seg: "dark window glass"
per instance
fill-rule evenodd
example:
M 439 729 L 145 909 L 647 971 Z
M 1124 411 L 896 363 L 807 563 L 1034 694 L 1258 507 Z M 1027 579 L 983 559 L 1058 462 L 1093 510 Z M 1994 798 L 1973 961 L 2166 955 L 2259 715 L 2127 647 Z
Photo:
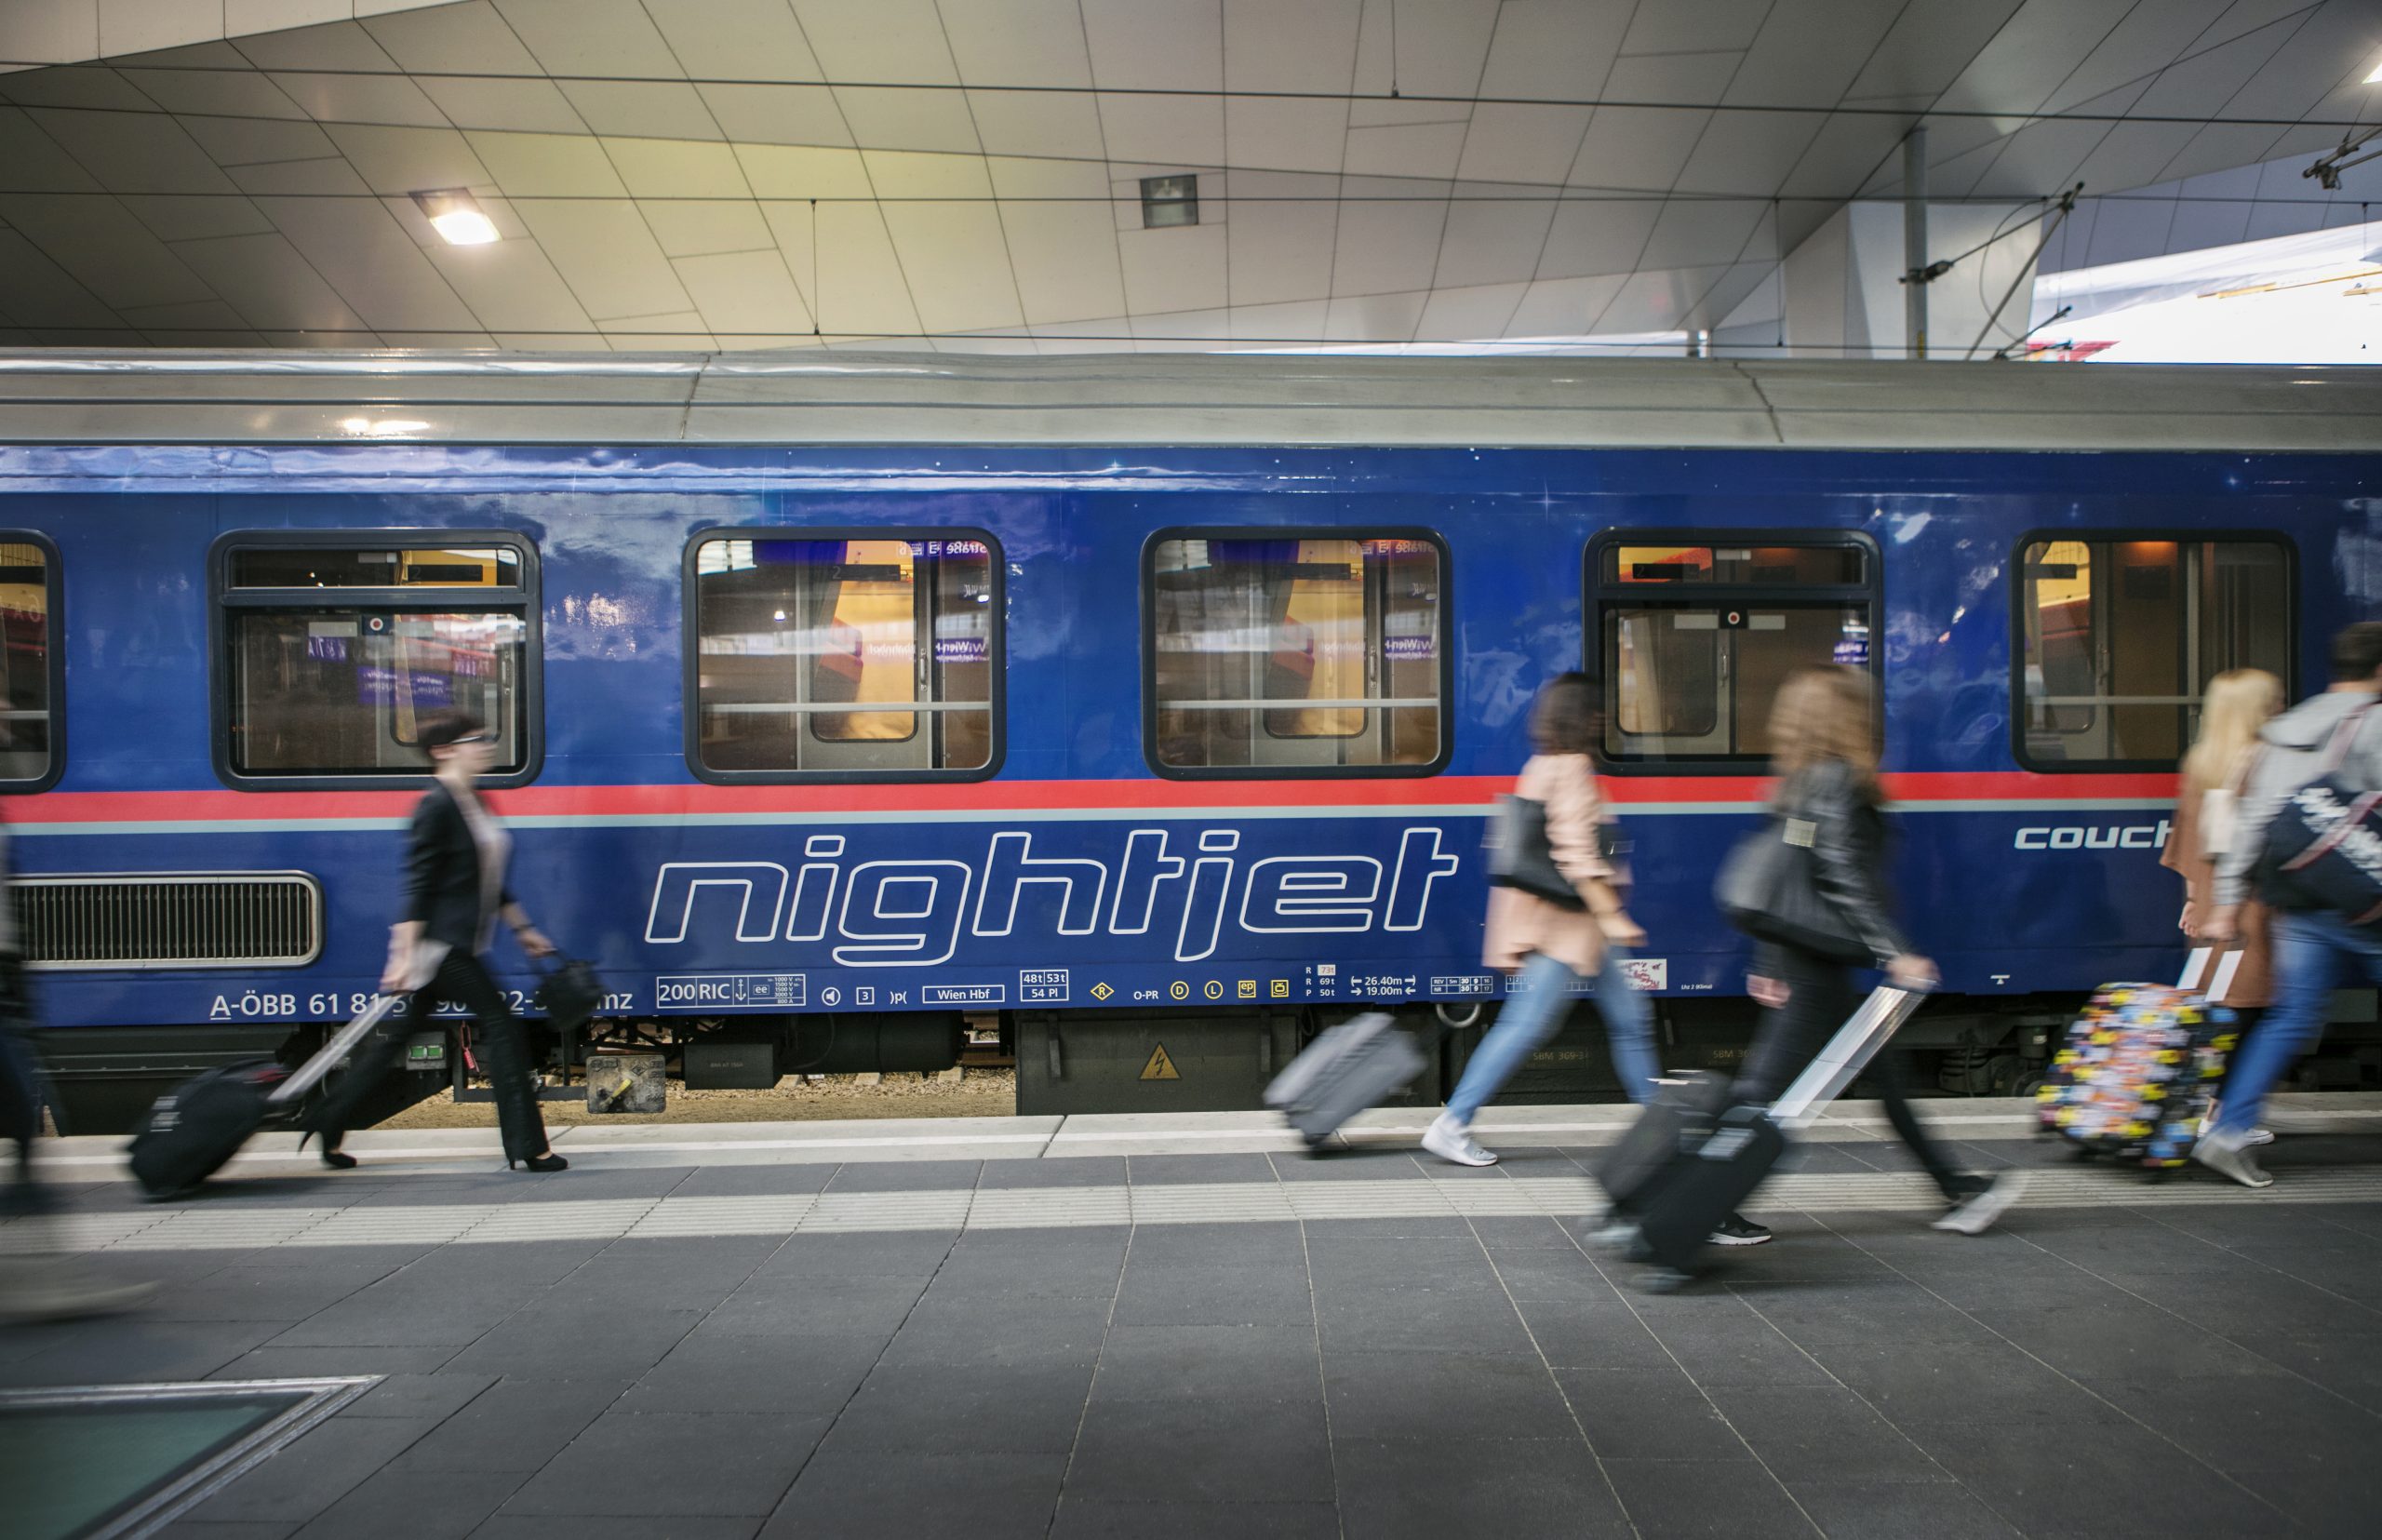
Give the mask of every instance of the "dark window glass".
M 2261 667 L 2288 683 L 2294 620 L 2290 567 L 2286 548 L 2267 541 L 2061 540 L 2030 542 L 2020 554 L 2021 732 L 2026 759 L 2038 765 L 2173 764 L 2191 743 L 2206 684 L 2217 674 L 2237 667 Z
M 522 680 L 527 628 L 519 611 L 487 610 L 442 613 L 366 611 L 351 609 L 274 607 L 232 610 L 225 618 L 231 656 L 230 765 L 240 775 L 422 774 L 430 769 L 426 753 L 417 746 L 417 722 L 440 709 L 463 709 L 488 722 L 498 736 L 491 774 L 518 772 L 527 763 Z
M 46 778 L 52 765 L 52 621 L 47 558 L 44 549 L 28 543 L 0 542 L 0 782 L 33 782 Z
M 1286 770 L 1428 765 L 1442 753 L 1441 580 L 1439 553 L 1429 542 L 1407 539 L 1209 537 L 1162 540 L 1153 546 L 1149 573 L 1158 763 L 1174 769 L 1277 767 Z
M 695 551 L 697 750 L 703 767 L 715 771 L 808 773 L 982 770 L 992 762 L 995 573 L 991 547 L 981 540 L 829 540 L 741 535 L 703 541 Z
M 329 549 L 275 546 L 234 551 L 229 563 L 230 583 L 233 588 L 394 588 L 424 586 L 504 588 L 520 586 L 519 553 L 503 548 Z

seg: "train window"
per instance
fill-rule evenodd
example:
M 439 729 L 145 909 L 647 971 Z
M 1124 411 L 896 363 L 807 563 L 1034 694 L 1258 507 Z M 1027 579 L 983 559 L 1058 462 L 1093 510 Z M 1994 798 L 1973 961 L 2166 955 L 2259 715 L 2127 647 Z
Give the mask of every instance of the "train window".
M 998 554 L 987 535 L 898 531 L 823 539 L 810 531 L 738 530 L 701 536 L 689 549 L 689 642 L 695 707 L 689 721 L 689 757 L 697 773 L 726 779 L 981 777 L 996 769 L 1000 605 Z
M 1876 611 L 1876 551 L 1856 536 L 1768 533 L 1733 537 L 1642 531 L 1609 534 L 1592 544 L 1587 562 L 1594 617 L 1589 642 L 1601 657 L 1606 693 L 1605 757 L 1615 764 L 1743 766 L 1768 759 L 1768 716 L 1778 687 L 1796 668 L 1835 662 L 1875 671 L 1870 637 Z
M 1219 531 L 1162 535 L 1145 547 L 1144 606 L 1148 746 L 1154 767 L 1164 774 L 1428 774 L 1446 761 L 1448 674 L 1441 639 L 1444 622 L 1444 551 L 1433 537 Z
M 0 783 L 15 791 L 36 790 L 54 783 L 62 767 L 58 750 L 58 695 L 60 677 L 56 595 L 58 569 L 54 550 L 33 536 L 0 533 Z
M 2198 540 L 2042 538 L 2025 542 L 2019 552 L 2016 744 L 2021 762 L 2037 769 L 2171 769 L 2192 742 L 2200 699 L 2215 675 L 2237 667 L 2261 667 L 2291 684 L 2294 583 L 2290 549 L 2270 538 Z
M 220 649 L 218 768 L 233 783 L 250 785 L 422 776 L 431 766 L 417 739 L 421 719 L 442 710 L 465 710 L 488 722 L 496 738 L 491 784 L 518 784 L 533 773 L 537 608 L 533 548 L 510 537 L 468 536 L 449 544 L 411 544 L 422 533 L 354 535 L 241 534 L 226 538 L 217 561 Z

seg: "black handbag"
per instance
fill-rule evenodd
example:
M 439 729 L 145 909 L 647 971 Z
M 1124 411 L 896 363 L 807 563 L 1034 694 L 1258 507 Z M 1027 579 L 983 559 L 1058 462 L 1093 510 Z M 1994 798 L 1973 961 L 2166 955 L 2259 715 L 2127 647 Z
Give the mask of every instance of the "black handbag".
M 2350 786 L 2338 772 L 2370 707 L 2353 712 L 2337 726 L 2324 760 L 2322 773 L 2283 798 L 2268 824 L 2259 864 L 2266 886 L 2277 897 L 2333 912 L 2355 925 L 2367 926 L 2382 919 L 2382 791 Z
M 1569 910 L 1583 910 L 1587 906 L 1573 885 L 1555 862 L 1546 832 L 1546 810 L 1544 802 L 1507 794 L 1499 798 L 1499 809 L 1488 851 L 1491 884 L 1510 887 Z
M 1849 931 L 1836 906 L 1820 891 L 1813 876 L 1816 824 L 1788 810 L 1773 810 L 1761 827 L 1741 840 L 1724 862 L 1714 887 L 1717 904 L 1733 926 L 1757 940 L 1786 945 L 1834 960 L 1861 963 L 1873 962 L 1868 947 Z
M 591 964 L 582 959 L 561 958 L 552 970 L 544 973 L 534 997 L 554 1029 L 566 1032 L 577 1030 L 591 1018 L 603 997 L 602 983 Z

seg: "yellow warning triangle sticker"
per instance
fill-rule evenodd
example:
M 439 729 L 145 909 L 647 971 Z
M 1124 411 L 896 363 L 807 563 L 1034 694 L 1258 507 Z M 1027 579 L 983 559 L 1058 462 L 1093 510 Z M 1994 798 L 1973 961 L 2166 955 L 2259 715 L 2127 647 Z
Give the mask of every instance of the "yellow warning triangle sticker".
M 1180 1079 L 1180 1075 L 1161 1043 L 1155 1047 L 1139 1078 L 1143 1081 Z

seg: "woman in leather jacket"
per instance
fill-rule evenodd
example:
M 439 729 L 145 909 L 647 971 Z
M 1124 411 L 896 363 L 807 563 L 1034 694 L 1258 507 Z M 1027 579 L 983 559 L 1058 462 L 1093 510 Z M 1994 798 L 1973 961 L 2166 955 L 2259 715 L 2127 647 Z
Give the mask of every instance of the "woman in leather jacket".
M 1816 894 L 1845 933 L 1901 986 L 1932 989 L 1938 977 L 1934 962 L 1916 953 L 1895 920 L 1884 879 L 1889 859 L 1889 835 L 1876 767 L 1871 686 L 1867 674 L 1842 664 L 1800 670 L 1782 685 L 1770 721 L 1778 811 L 1808 826 L 1811 879 Z M 1765 942 L 1758 950 L 1748 992 L 1766 1008 L 1733 1092 L 1737 1104 L 1771 1103 L 1826 1045 L 1859 1005 L 1852 963 L 1797 945 Z M 1872 1061 L 1870 1072 L 1894 1129 L 1943 1194 L 1947 1209 L 1933 1226 L 1976 1235 L 1991 1225 L 2017 1196 L 2025 1177 L 2014 1169 L 1992 1182 L 1955 1168 L 1919 1120 L 1909 1103 L 1900 1055 L 1890 1047 Z M 1751 1245 L 1770 1239 L 1767 1229 L 1736 1220 L 1744 1235 L 1716 1235 L 1715 1240 Z

